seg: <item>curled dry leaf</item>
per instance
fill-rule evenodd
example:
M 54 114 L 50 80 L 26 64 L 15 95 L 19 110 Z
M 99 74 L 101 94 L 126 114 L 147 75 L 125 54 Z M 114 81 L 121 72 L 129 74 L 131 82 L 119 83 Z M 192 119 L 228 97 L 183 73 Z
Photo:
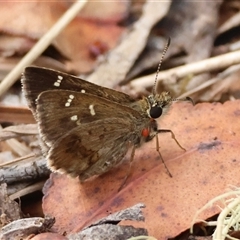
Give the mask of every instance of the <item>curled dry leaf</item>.
M 141 228 L 135 228 L 132 226 L 123 226 L 108 224 L 103 224 L 105 225 L 98 226 L 94 226 L 90 228 L 84 230 L 80 233 L 78 234 L 71 234 L 68 239 L 75 240 L 79 240 L 106 239 L 115 239 L 124 240 L 133 236 L 146 235 L 147 235 L 147 231 L 145 229 Z
M 90 226 L 79 232 L 71 234 L 66 237 L 61 236 L 57 234 L 49 233 L 43 233 L 36 236 L 31 239 L 36 240 L 42 240 L 51 239 L 62 240 L 64 239 L 75 240 L 110 239 L 115 239 L 124 240 L 130 237 L 135 236 L 143 235 L 147 236 L 147 230 L 140 228 L 135 228 L 131 226 L 117 225 L 120 221 L 125 220 L 130 220 L 143 221 L 144 217 L 141 209 L 145 206 L 142 204 L 138 204 L 134 206 L 110 215 L 107 217 L 96 222 Z
M 141 208 L 146 207 L 142 204 L 138 204 L 134 206 L 120 211 L 116 213 L 111 214 L 105 218 L 102 219 L 92 224 L 78 233 L 74 233 L 69 235 L 69 239 L 82 239 L 87 240 L 95 239 L 122 239 L 124 240 L 129 237 L 143 235 L 147 235 L 147 230 L 143 228 L 134 228 L 133 226 L 115 225 L 123 220 L 144 221 L 144 217 Z
M 103 224 L 109 222 L 115 223 L 113 222 L 116 222 L 117 223 L 123 220 L 127 220 L 144 221 L 145 219 L 142 210 L 142 208 L 145 208 L 145 205 L 140 203 L 128 208 L 112 214 L 100 220 L 99 220 L 92 225 L 96 225 Z
M 32 234 L 34 234 L 38 233 L 42 231 L 46 231 L 51 228 L 51 227 L 54 223 L 54 219 L 49 218 L 45 218 L 36 217 L 32 218 L 28 218 L 16 220 L 3 227 L 0 232 L 0 239 L 3 240 L 10 240 L 8 239 L 20 240 L 25 238 Z
M 240 113 L 240 100 L 223 104 L 199 104 L 194 107 L 187 103 L 176 103 L 168 115 L 164 116 L 160 122 L 160 129 L 171 129 L 180 143 L 188 150 L 184 153 L 171 138 L 168 133 L 159 135 L 160 151 L 173 177 L 168 176 L 157 154 L 155 141 L 145 144 L 137 150 L 131 166 L 132 175 L 128 179 L 126 185 L 121 191 L 117 192 L 125 177 L 129 164 L 128 160 L 117 168 L 102 176 L 94 178 L 82 184 L 76 179 L 72 179 L 64 175 L 53 174 L 45 186 L 44 192 L 43 209 L 44 213 L 56 217 L 56 223 L 53 228 L 57 232 L 65 231 L 70 233 L 76 229 L 81 229 L 112 212 L 125 208 L 138 202 L 142 202 L 147 206 L 144 210 L 145 222 L 136 225 L 146 228 L 151 236 L 161 239 L 172 237 L 189 228 L 193 217 L 196 211 L 209 200 L 223 191 L 229 184 L 240 185 L 239 170 L 240 162 L 239 155 L 240 127 L 238 120 Z M 219 209 L 211 208 L 200 217 L 204 219 L 216 213 Z M 131 225 L 136 226 L 132 221 Z

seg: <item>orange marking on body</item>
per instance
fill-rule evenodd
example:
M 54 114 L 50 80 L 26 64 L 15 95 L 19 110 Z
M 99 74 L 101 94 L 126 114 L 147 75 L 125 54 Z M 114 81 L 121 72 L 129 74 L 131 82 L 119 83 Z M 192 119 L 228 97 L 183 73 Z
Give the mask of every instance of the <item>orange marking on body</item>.
M 143 135 L 141 136 L 148 137 L 149 135 L 149 129 L 145 128 L 143 129 L 141 134 Z

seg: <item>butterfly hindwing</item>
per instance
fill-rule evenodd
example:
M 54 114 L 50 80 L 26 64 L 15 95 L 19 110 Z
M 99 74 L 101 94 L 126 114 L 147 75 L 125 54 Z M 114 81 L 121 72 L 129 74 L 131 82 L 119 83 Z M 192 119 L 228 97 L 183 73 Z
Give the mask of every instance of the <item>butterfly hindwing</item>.
M 129 147 L 129 140 L 135 138 L 134 132 L 130 131 L 133 126 L 129 125 L 129 121 L 127 120 L 116 118 L 108 118 L 89 123 L 85 125 L 80 126 L 69 132 L 57 140 L 52 146 L 47 157 L 49 160 L 48 162 L 50 167 L 55 170 L 59 170 L 67 173 L 73 176 L 79 176 L 82 181 L 94 175 L 99 175 L 107 171 L 114 166 L 121 162 Z

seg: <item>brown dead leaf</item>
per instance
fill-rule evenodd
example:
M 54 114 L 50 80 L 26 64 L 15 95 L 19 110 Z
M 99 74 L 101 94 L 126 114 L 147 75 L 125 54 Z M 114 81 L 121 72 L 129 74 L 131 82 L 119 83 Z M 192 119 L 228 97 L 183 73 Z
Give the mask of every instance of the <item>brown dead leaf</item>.
M 123 32 L 124 28 L 111 24 L 98 23 L 88 20 L 76 18 L 61 32 L 54 42 L 54 44 L 57 48 L 63 55 L 69 59 L 66 63 L 69 71 L 84 72 L 89 72 L 95 65 L 96 59 L 93 55 L 92 49 L 98 48 L 100 55 L 111 49 L 116 45 L 118 40 L 120 36 Z M 102 52 L 100 47 L 97 46 L 104 46 L 104 51 Z
M 68 235 L 69 239 L 85 240 L 100 239 L 117 239 L 122 240 L 128 239 L 135 236 L 135 237 L 144 235 L 144 236 L 148 235 L 147 230 L 143 228 L 134 228 L 133 226 L 118 224 L 120 222 L 124 220 L 139 221 L 144 221 L 144 218 L 142 210 L 145 206 L 142 204 L 136 204 L 136 205 L 111 214 L 105 218 L 99 220 L 99 221 L 95 222 L 86 228 L 79 232 Z
M 155 149 L 155 140 L 143 145 L 136 153 L 132 168 L 132 174 L 129 178 L 125 187 L 120 192 L 116 192 L 123 181 L 130 163 L 127 161 L 119 167 L 104 175 L 80 184 L 77 179 L 72 179 L 64 175 L 53 174 L 45 186 L 43 205 L 44 214 L 56 217 L 55 231 L 62 232 L 75 232 L 106 215 L 110 212 L 114 212 L 140 202 L 146 204 L 145 215 L 145 223 L 136 225 L 146 228 L 151 236 L 161 239 L 172 237 L 189 228 L 195 212 L 208 201 L 226 190 L 229 184 L 240 185 L 239 171 L 240 161 L 239 154 L 240 126 L 237 120 L 240 114 L 240 101 L 212 104 L 206 103 L 193 106 L 186 103 L 175 104 L 169 114 L 163 118 L 160 125 L 162 129 L 171 129 L 179 141 L 188 151 L 183 152 L 171 138 L 168 134 L 159 135 L 159 141 L 161 145 L 161 153 L 174 178 L 171 178 L 167 175 Z M 216 213 L 218 209 L 212 208 L 199 217 L 204 219 Z
M 5 122 L 24 123 L 35 123 L 35 120 L 30 110 L 26 107 L 18 107 L 8 106 L 4 106 L 0 104 L 0 113 L 1 111 L 0 118 L 0 122 Z
M 145 206 L 142 204 L 136 204 L 136 205 L 118 212 L 111 214 L 107 217 L 99 221 L 94 223 L 83 230 L 83 231 L 69 235 L 67 239 L 72 240 L 81 240 L 104 239 L 117 239 L 122 240 L 128 239 L 134 236 L 147 235 L 147 230 L 140 228 L 135 228 L 131 226 L 116 225 L 121 221 L 126 219 L 136 221 L 143 221 L 144 217 L 141 209 Z M 46 233 L 44 234 L 40 234 L 33 238 L 34 239 L 42 240 L 51 239 L 61 240 L 67 238 L 62 238 L 60 235 L 51 233 Z
M 6 58 L 4 57 L 9 57 L 15 55 L 13 54 L 22 55 L 26 52 L 35 44 L 35 41 L 31 39 L 24 37 L 15 36 L 7 35 L 0 35 L 0 56 Z
M 68 60 L 68 68 L 77 72 L 87 72 L 92 70 L 96 59 L 91 56 L 91 46 L 96 44 L 96 40 L 107 46 L 106 50 L 113 48 L 116 44 L 124 28 L 117 26 L 117 23 L 125 18 L 128 12 L 129 5 L 129 1 L 122 1 L 108 2 L 100 1 L 96 4 L 87 4 L 85 11 L 72 21 L 56 39 L 53 44 Z M 0 13 L 1 17 L 0 26 L 0 32 L 10 34 L 17 37 L 22 36 L 28 37 L 36 40 L 43 36 L 52 26 L 65 12 L 69 6 L 69 2 L 50 1 L 52 2 L 35 1 L 27 2 L 22 1 L 18 2 L 0 2 Z M 13 55 L 13 51 L 18 52 L 28 51 L 27 46 L 31 48 L 31 44 L 22 46 L 17 45 L 13 45 L 11 49 L 8 44 L 4 50 L 4 45 L 1 46 L 1 50 L 4 54 Z
M 7 184 L 3 183 L 0 186 L 0 229 L 12 221 L 19 219 L 22 217 L 22 213 L 20 207 L 17 202 L 14 201 L 10 199 L 7 193 Z
M 80 16 L 87 19 L 93 19 L 108 23 L 115 23 L 121 21 L 126 17 L 127 17 L 129 13 L 130 1 L 118 1 L 120 0 L 114 1 L 109 1 L 108 0 L 107 5 L 105 0 L 99 0 L 94 2 L 88 1 L 88 2 L 84 7 L 80 14 L 78 15 Z M 67 4 L 69 4 L 69 1 L 66 1 Z
M 64 5 L 55 1 L 48 2 L 36 1 L 32 1 L 28 2 L 22 1 L 15 2 L 11 1 L 4 1 L 0 3 L 0 12 L 1 16 L 0 27 L 0 31 L 6 33 L 13 35 L 21 36 L 25 36 L 29 37 L 33 39 L 37 39 L 41 37 L 67 9 Z
M 38 233 L 47 231 L 51 228 L 55 221 L 56 220 L 47 217 L 43 218 L 37 217 L 32 217 L 34 218 L 29 218 L 19 219 L 14 221 L 3 227 L 0 231 L 0 239 L 3 240 L 7 240 L 12 239 L 17 240 L 30 239 L 30 235 L 32 237 L 33 235 Z
M 229 235 L 233 238 L 240 239 L 240 231 L 232 231 Z M 226 238 L 226 240 L 230 240 L 230 238 Z

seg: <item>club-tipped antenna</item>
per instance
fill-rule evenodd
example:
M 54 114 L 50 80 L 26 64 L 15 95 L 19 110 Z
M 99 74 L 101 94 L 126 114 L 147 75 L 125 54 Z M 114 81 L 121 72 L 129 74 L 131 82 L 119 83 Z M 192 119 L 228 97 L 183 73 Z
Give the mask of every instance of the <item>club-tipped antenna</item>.
M 187 101 L 191 103 L 193 106 L 194 104 L 194 102 L 192 98 L 188 97 L 181 99 L 176 98 L 171 100 L 174 101 Z
M 154 96 L 155 94 L 156 96 L 156 85 L 158 77 L 158 75 L 160 71 L 161 66 L 166 53 L 168 49 L 171 42 L 171 41 L 170 37 L 169 37 L 167 42 L 163 50 L 163 52 L 159 63 L 158 66 L 155 79 L 152 92 Z

